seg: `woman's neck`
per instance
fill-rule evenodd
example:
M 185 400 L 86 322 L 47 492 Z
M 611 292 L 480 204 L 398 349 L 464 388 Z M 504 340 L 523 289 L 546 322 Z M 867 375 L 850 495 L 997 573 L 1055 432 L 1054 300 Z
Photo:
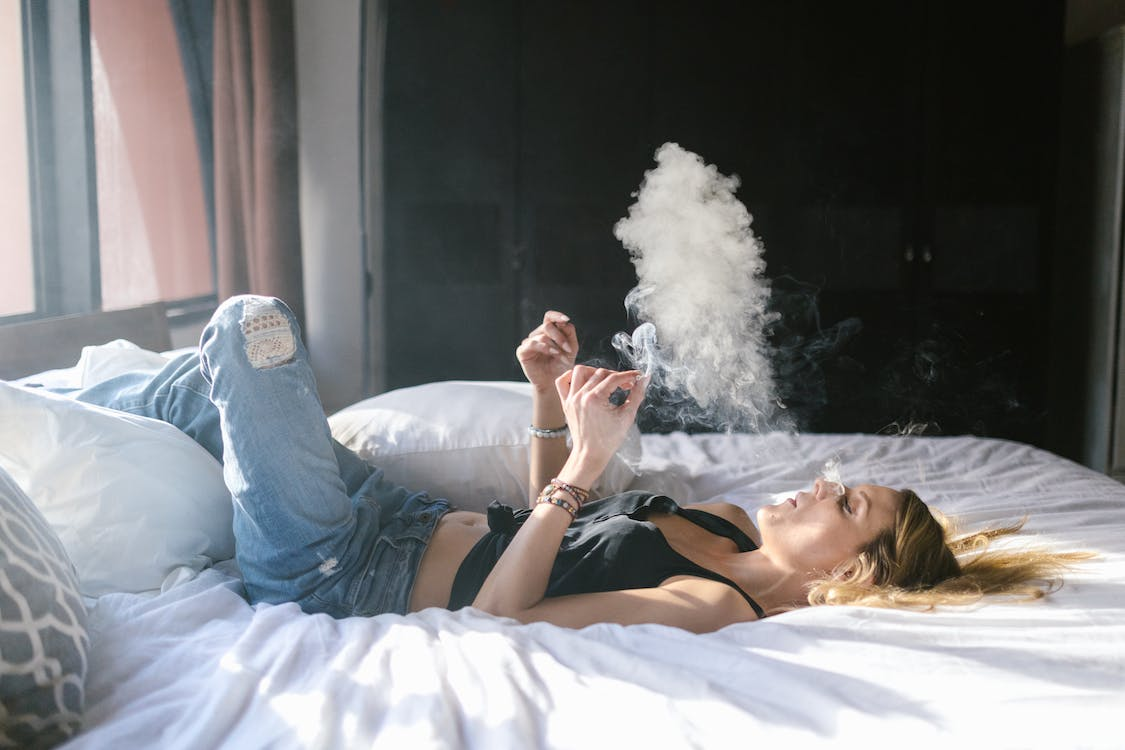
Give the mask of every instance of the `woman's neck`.
M 740 587 L 754 598 L 767 614 L 775 614 L 797 608 L 808 606 L 807 597 L 807 588 L 812 578 L 807 572 L 795 570 L 776 561 L 765 548 L 749 552 L 740 553 L 732 568 L 734 579 Z

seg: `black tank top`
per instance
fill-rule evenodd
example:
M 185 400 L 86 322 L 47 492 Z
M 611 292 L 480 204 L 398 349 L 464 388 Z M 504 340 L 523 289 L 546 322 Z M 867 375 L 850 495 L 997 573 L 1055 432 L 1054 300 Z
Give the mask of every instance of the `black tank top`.
M 732 581 L 691 561 L 674 550 L 656 525 L 647 520 L 650 512 L 676 513 L 709 532 L 733 540 L 741 553 L 756 550 L 756 544 L 734 524 L 716 515 L 697 510 L 682 508 L 669 497 L 642 492 L 627 492 L 587 504 L 567 530 L 550 575 L 546 597 L 638 588 L 653 588 L 672 576 L 689 575 L 717 581 L 735 588 L 762 619 L 766 616 L 762 608 Z M 459 568 L 454 580 L 449 607 L 454 610 L 471 604 L 488 575 L 531 511 L 493 502 L 487 509 L 489 532 L 472 548 Z

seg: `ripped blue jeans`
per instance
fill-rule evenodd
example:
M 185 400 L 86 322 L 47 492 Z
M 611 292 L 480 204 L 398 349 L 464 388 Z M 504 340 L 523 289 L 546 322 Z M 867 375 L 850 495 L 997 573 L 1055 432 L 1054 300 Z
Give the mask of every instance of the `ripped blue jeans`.
M 179 356 L 156 375 L 135 373 L 119 376 L 69 395 L 79 400 L 169 422 L 183 431 L 223 463 L 224 478 L 232 497 L 236 557 L 251 602 L 297 602 L 306 612 L 323 612 L 338 617 L 407 611 L 419 563 L 439 518 L 450 509 L 447 501 L 407 490 L 384 479 L 384 474 L 332 439 L 297 323 L 287 305 L 271 297 L 239 296 L 222 303 L 203 332 L 199 352 Z

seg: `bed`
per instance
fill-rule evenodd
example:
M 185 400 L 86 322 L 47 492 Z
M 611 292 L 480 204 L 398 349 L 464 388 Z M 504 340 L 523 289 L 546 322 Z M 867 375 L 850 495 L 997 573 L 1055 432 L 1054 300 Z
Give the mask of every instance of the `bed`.
M 137 560 L 98 561 L 125 568 L 99 578 L 96 596 L 84 591 L 89 637 L 82 730 L 62 746 L 70 749 L 156 747 L 410 748 L 785 747 L 846 746 L 1123 747 L 1120 718 L 1125 707 L 1125 485 L 1032 446 L 983 438 L 788 434 L 634 435 L 611 480 L 615 487 L 657 488 L 685 502 L 734 501 L 750 512 L 808 484 L 828 459 L 839 458 L 843 480 L 868 479 L 911 488 L 970 527 L 1030 516 L 1024 534 L 1003 544 L 1032 543 L 1095 551 L 1100 556 L 1069 575 L 1062 589 L 1035 604 L 995 602 L 928 613 L 845 607 L 809 608 L 699 636 L 665 626 L 595 626 L 572 631 L 545 624 L 523 625 L 467 609 L 339 620 L 301 613 L 295 605 L 247 605 L 234 563 L 218 559 L 230 545 L 216 519 L 179 515 L 171 523 L 213 526 L 152 579 L 141 577 L 115 592 L 116 576 L 133 574 Z M 519 384 L 446 383 L 384 395 L 333 416 L 334 433 L 373 456 L 382 450 L 394 470 L 411 479 L 426 471 L 441 486 L 441 464 L 478 466 L 476 493 L 511 493 L 521 449 L 526 393 Z M 23 380 L 57 385 L 110 374 L 116 367 L 158 366 L 157 355 L 121 343 L 87 350 L 80 364 Z M 52 520 L 81 574 L 93 545 L 71 515 Z M 105 469 L 125 475 L 166 459 L 129 457 L 134 444 L 120 439 L 112 452 L 125 465 Z M 13 448 L 13 428 L 0 435 L 8 453 L 44 453 L 25 410 L 20 439 L 40 446 Z M 192 487 L 168 501 L 183 504 L 215 489 L 200 469 L 188 467 Z M 42 477 L 26 493 L 42 508 L 58 502 L 58 487 Z M 130 488 L 106 480 L 97 502 L 109 505 Z M 71 424 L 56 415 L 53 439 L 76 451 L 57 428 Z M 459 405 L 438 416 L 431 406 L 438 397 Z M 483 429 L 457 416 L 491 414 Z M 9 385 L 3 404 L 30 398 Z M 95 454 L 71 453 L 72 466 Z

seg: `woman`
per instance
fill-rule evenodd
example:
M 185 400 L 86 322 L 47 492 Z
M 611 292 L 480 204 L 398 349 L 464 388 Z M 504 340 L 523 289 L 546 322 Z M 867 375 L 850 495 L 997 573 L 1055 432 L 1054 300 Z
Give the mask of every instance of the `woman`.
M 1035 584 L 1076 557 L 1038 552 L 979 555 L 962 568 L 954 552 L 1016 529 L 1006 528 L 947 545 L 944 528 L 913 492 L 870 485 L 845 487 L 821 480 L 783 503 L 759 510 L 757 529 L 742 510 L 726 503 L 681 508 L 668 498 L 635 492 L 588 502 L 588 493 L 632 425 L 646 386 L 637 371 L 617 372 L 574 365 L 579 342 L 567 316 L 551 311 L 516 351 L 533 391 L 531 477 L 534 494 L 523 511 L 494 504 L 486 515 L 453 510 L 446 500 L 401 488 L 331 438 L 296 321 L 281 301 L 248 295 L 223 302 L 202 334 L 199 353 L 180 356 L 156 375 L 127 374 L 75 394 L 75 398 L 173 423 L 224 463 L 224 477 L 233 497 L 236 552 L 250 602 L 298 602 L 304 610 L 343 617 L 466 605 L 526 622 L 541 620 L 575 628 L 596 622 L 660 623 L 703 632 L 813 603 L 854 603 L 911 606 L 963 601 L 989 591 L 1039 596 L 1045 587 Z

